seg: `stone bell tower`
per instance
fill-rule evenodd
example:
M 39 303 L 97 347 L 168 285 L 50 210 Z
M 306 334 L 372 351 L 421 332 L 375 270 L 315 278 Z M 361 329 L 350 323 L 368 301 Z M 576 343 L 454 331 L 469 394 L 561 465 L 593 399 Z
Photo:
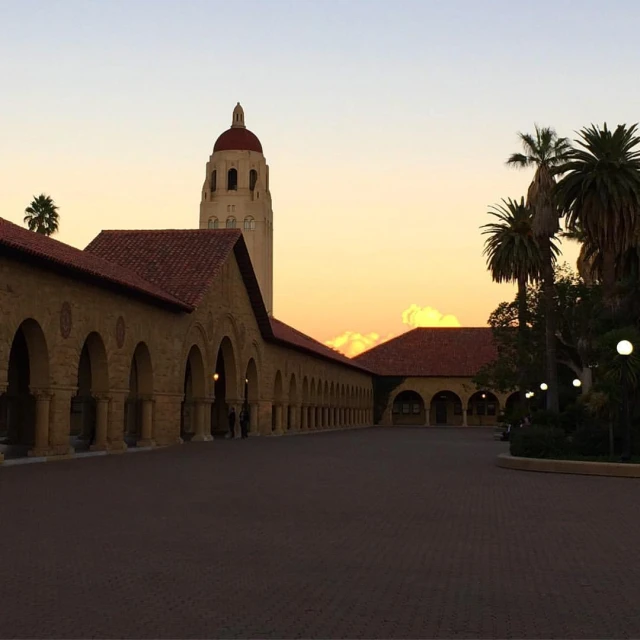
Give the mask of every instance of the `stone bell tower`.
M 214 145 L 213 151 L 206 166 L 206 174 L 201 197 L 199 227 L 203 229 L 238 228 L 242 230 L 267 311 L 271 317 L 273 309 L 273 217 L 271 197 L 269 189 L 269 171 L 260 141 L 245 125 L 243 109 L 239 102 L 233 110 L 231 127 L 220 135 Z

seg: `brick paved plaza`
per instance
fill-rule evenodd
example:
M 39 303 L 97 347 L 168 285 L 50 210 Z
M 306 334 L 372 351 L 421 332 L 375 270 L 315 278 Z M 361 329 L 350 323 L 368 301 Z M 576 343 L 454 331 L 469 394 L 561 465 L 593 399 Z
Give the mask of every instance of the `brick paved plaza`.
M 489 430 L 367 429 L 363 430 L 195 444 L 152 452 L 0 468 L 2 551 L 0 555 L 0 637 L 132 638 L 640 638 L 640 482 L 636 480 L 539 474 L 498 469 L 492 460 L 506 445 L 492 441 Z

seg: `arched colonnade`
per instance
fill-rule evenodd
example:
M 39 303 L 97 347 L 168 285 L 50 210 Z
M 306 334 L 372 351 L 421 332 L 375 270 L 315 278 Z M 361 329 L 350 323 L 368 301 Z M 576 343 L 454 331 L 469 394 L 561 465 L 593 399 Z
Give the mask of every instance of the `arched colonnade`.
M 372 389 L 314 376 L 283 375 L 278 368 L 272 381 L 262 365 L 257 345 L 248 353 L 240 353 L 231 335 L 222 335 L 211 357 L 204 337 L 192 336 L 185 342 L 182 355 L 171 371 L 159 370 L 155 359 L 161 357 L 143 340 L 133 343 L 118 366 L 99 331 L 88 331 L 77 350 L 69 349 L 65 356 L 53 358 L 45 331 L 34 318 L 26 318 L 12 336 L 7 354 L 0 350 L 0 457 L 64 455 L 86 450 L 122 451 L 128 448 L 172 444 L 184 441 L 207 441 L 228 431 L 228 413 L 233 406 L 238 416 L 243 406 L 250 414 L 250 433 L 276 434 L 294 431 L 344 427 L 371 424 Z

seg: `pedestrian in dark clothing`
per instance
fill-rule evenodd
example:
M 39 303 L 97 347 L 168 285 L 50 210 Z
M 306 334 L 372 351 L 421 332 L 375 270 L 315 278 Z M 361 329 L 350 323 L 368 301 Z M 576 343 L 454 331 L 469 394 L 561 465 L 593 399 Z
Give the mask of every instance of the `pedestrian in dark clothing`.
M 232 439 L 236 438 L 235 437 L 235 430 L 236 416 L 235 409 L 236 408 L 232 407 L 229 413 L 228 417 L 229 429 L 230 433 L 229 437 Z
M 242 410 L 240 414 L 241 438 L 247 438 L 248 436 L 249 425 L 250 419 L 249 408 L 246 405 Z

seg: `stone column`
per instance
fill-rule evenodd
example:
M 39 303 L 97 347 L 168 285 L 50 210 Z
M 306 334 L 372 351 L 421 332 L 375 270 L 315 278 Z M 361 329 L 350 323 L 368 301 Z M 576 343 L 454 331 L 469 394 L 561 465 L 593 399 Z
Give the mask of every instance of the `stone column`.
M 107 441 L 106 447 L 108 451 L 117 452 L 124 452 L 128 448 L 124 440 L 125 418 L 125 410 L 127 410 L 126 399 L 129 393 L 129 389 L 112 389 L 109 394 L 111 399 L 110 405 L 110 409 L 108 413 Z
M 308 430 L 312 430 L 315 429 L 316 406 L 312 405 L 309 408 L 308 424 L 307 425 Z
M 33 448 L 28 451 L 28 456 L 35 457 L 46 456 L 49 452 L 49 433 L 50 411 L 50 404 L 52 397 L 52 393 L 47 390 L 35 389 L 30 390 L 36 399 L 35 422 L 35 440 Z
M 276 404 L 275 409 L 275 431 L 273 431 L 273 435 L 282 435 L 283 433 L 282 424 L 283 404 Z
M 291 431 L 301 431 L 301 422 L 302 404 L 294 404 L 291 408 Z
M 210 406 L 213 401 L 209 398 L 193 398 L 191 407 L 192 413 L 192 422 L 194 429 L 194 435 L 191 440 L 194 442 L 205 442 L 212 441 L 213 439 L 210 433 L 210 429 L 207 433 L 206 426 L 207 422 L 206 420 L 207 410 L 210 414 Z
M 249 436 L 255 436 L 260 435 L 259 426 L 259 403 L 250 403 L 249 407 L 250 411 Z
M 49 412 L 49 450 L 48 455 L 53 456 L 71 455 L 75 453 L 70 441 L 70 417 L 71 399 L 77 392 L 77 387 L 51 387 L 52 395 Z
M 259 401 L 257 405 L 259 417 L 258 418 L 258 423 L 259 433 L 262 435 L 271 435 L 272 431 L 272 403 L 268 401 Z
M 142 407 L 141 436 L 137 443 L 137 447 L 151 447 L 155 446 L 155 442 L 153 438 L 153 417 L 154 401 L 153 396 L 141 396 Z
M 468 426 L 467 419 L 467 408 L 463 408 L 462 410 L 462 414 L 463 418 L 462 425 L 464 427 Z
M 6 384 L 0 384 L 0 396 L 7 392 L 7 388 Z M 4 460 L 4 456 L 0 451 L 0 463 L 1 465 Z M 5 416 L 0 415 L 0 421 L 2 421 L 5 417 Z
M 301 405 L 300 424 L 300 430 L 308 430 L 308 414 L 309 408 L 307 404 Z
M 111 400 L 109 396 L 102 394 L 95 394 L 96 408 L 96 413 L 95 436 L 94 443 L 90 447 L 90 451 L 103 451 L 107 449 L 107 441 L 109 418 L 109 412 Z

